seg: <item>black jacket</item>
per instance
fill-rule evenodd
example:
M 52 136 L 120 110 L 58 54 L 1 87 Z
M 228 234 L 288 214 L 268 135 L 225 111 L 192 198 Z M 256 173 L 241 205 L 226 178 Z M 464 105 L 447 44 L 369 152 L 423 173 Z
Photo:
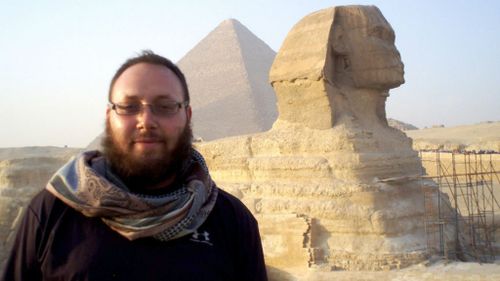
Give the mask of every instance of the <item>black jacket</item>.
M 162 242 L 152 238 L 143 238 L 130 241 L 113 231 L 98 218 L 89 218 L 74 210 L 43 189 L 30 203 L 17 235 L 14 246 L 1 279 L 5 281 L 60 281 L 97 281 L 118 280 L 122 281 L 155 280 L 167 281 L 200 280 L 231 280 L 267 280 L 260 238 L 256 221 L 252 215 L 240 201 L 224 191 L 220 190 L 215 206 L 205 223 L 192 235 L 166 242 Z

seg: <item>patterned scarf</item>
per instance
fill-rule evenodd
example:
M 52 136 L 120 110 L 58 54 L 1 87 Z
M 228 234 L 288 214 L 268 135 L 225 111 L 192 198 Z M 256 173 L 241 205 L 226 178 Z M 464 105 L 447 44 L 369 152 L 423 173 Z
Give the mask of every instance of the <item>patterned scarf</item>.
M 172 240 L 192 233 L 205 221 L 214 206 L 218 193 L 217 188 L 210 177 L 204 159 L 197 151 L 193 150 L 192 156 L 182 186 L 165 195 L 155 196 L 143 195 L 130 192 L 126 186 L 110 171 L 105 159 L 99 151 L 87 151 L 76 156 L 55 173 L 47 185 L 46 189 L 74 209 L 89 217 L 99 217 L 112 229 L 130 240 L 146 237 L 153 237 L 162 241 Z

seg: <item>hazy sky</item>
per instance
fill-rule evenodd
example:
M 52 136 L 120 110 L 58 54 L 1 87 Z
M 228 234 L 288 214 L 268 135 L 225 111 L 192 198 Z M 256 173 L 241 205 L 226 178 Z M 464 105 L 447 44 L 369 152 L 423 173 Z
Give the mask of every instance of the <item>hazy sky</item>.
M 405 84 L 392 91 L 387 103 L 387 116 L 421 127 L 439 124 L 450 126 L 500 120 L 500 1 L 406 1 L 400 0 L 386 1 L 259 0 L 245 1 L 231 0 L 167 1 L 18 1 L 0 0 L 0 147 L 39 146 L 46 145 L 84 147 L 103 130 L 108 83 L 114 72 L 124 60 L 143 49 L 149 49 L 177 61 L 226 18 L 235 18 L 276 51 L 294 24 L 304 16 L 314 11 L 336 5 L 357 4 L 373 4 L 379 7 L 396 32 L 396 43 L 405 65 Z

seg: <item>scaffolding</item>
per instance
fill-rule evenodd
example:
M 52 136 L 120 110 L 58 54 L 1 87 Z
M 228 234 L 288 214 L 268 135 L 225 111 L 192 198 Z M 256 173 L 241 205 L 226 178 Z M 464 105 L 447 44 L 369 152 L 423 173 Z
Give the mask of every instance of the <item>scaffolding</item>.
M 495 168 L 495 162 L 500 162 L 500 155 L 493 153 L 426 151 L 419 152 L 424 169 L 423 177 L 433 180 L 436 184 L 423 186 L 425 207 L 425 227 L 429 252 L 443 257 L 447 259 L 456 258 L 481 262 L 493 262 L 498 251 L 495 242 L 495 233 L 500 230 L 495 222 L 495 212 L 500 212 L 500 205 L 496 198 L 495 193 L 500 194 L 500 187 L 499 172 Z

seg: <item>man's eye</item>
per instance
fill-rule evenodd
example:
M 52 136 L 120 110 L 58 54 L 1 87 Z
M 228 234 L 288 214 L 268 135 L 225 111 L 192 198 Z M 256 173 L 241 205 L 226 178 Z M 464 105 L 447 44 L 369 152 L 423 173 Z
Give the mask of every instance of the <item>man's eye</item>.
M 172 112 L 176 110 L 177 110 L 178 107 L 177 104 L 157 104 L 156 107 L 160 110 L 166 112 Z
M 140 107 L 140 105 L 136 104 L 123 104 L 125 105 L 121 105 L 117 106 L 122 110 L 127 111 L 135 111 L 139 109 Z

